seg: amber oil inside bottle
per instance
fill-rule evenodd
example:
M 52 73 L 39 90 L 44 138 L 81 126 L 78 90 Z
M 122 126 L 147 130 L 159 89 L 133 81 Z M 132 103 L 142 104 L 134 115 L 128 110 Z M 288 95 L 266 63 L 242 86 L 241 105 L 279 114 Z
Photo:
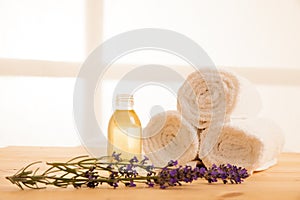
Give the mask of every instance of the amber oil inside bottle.
M 142 130 L 140 121 L 136 113 L 133 108 L 134 100 L 132 95 L 124 94 L 119 94 L 116 98 L 116 103 L 115 110 L 113 114 L 110 119 L 108 127 L 108 155 L 112 155 L 113 152 L 120 153 L 123 159 L 129 159 L 135 156 L 139 159 L 141 158 L 142 150 L 142 139 L 141 141 L 142 134 Z

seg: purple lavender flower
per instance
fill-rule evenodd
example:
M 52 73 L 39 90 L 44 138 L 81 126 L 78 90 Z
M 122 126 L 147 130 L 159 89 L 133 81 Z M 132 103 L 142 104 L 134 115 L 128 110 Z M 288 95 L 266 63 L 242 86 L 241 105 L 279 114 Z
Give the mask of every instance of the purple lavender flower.
M 136 185 L 133 180 L 129 180 L 131 181 L 125 183 L 125 186 L 128 187 L 136 187 Z
M 177 169 L 172 169 L 174 170 L 170 170 L 169 174 L 171 175 L 169 176 L 175 177 L 177 174 Z
M 153 172 L 151 171 L 155 168 L 154 167 L 153 165 L 149 165 L 147 166 L 146 166 L 145 170 L 148 172 Z
M 115 182 L 111 185 L 114 187 L 114 190 L 117 186 L 118 188 L 118 184 L 119 183 Z
M 134 180 L 130 180 L 129 188 L 130 187 L 136 187 L 136 184 L 132 181 Z
M 178 165 L 178 161 L 177 160 L 173 161 L 175 160 L 171 160 L 169 161 L 167 166 L 169 167 L 176 166 Z
M 178 180 L 175 178 L 170 178 L 169 182 L 167 183 L 171 186 L 175 186 Z
M 202 167 L 199 169 L 198 167 L 197 171 L 199 174 L 200 179 L 201 178 L 205 176 L 203 175 L 205 175 L 207 171 L 206 168 Z
M 154 183 L 150 181 L 146 183 L 149 187 L 154 187 Z
M 121 176 L 128 177 L 134 177 L 138 176 L 138 173 L 135 168 L 136 166 L 132 164 L 129 164 L 119 167 L 119 171 L 117 172 L 119 172 Z
M 147 156 L 144 156 L 144 159 L 140 161 L 141 166 L 142 165 L 145 165 L 149 159 Z
M 166 167 L 161 170 L 158 175 L 158 179 L 155 182 L 161 186 L 159 187 L 163 189 L 169 186 L 172 186 L 181 185 L 180 181 L 181 182 L 187 182 L 185 183 L 191 182 L 197 178 L 198 177 L 193 168 L 189 166 L 185 166 L 185 167 L 180 166 L 176 168 L 168 168 Z M 172 163 L 176 164 L 176 162 L 174 160 Z M 196 170 L 198 169 L 196 168 L 195 168 Z
M 138 161 L 137 157 L 135 155 L 133 158 L 128 161 L 132 164 L 133 163 L 137 163 Z
M 99 182 L 96 181 L 96 179 L 100 176 L 96 174 L 98 173 L 94 171 L 96 168 L 95 166 L 91 166 L 93 167 L 89 167 L 91 168 L 85 172 L 84 173 L 84 177 L 88 178 L 87 187 L 92 188 L 96 188 L 94 187 L 98 186 Z M 79 186 L 77 185 L 74 186 L 75 188 Z
M 212 167 L 208 169 L 203 167 L 199 168 L 198 167 L 194 168 L 190 166 L 186 166 L 184 167 L 180 166 L 176 168 L 169 167 L 165 167 L 158 173 L 158 177 L 155 181 L 156 184 L 160 185 L 160 188 L 163 189 L 167 188 L 168 186 L 172 186 L 181 185 L 181 182 L 191 183 L 193 180 L 197 180 L 199 178 L 204 178 L 210 183 L 217 182 L 220 178 L 225 185 L 229 181 L 232 183 L 240 183 L 249 176 L 246 169 L 232 165 L 220 165 L 218 168 L 216 165 L 212 165 Z M 178 164 L 174 161 L 170 161 L 168 165 L 174 166 Z
M 164 189 L 168 186 L 165 185 L 160 185 L 160 189 Z
M 242 182 L 243 180 L 244 179 L 248 177 L 249 175 L 246 169 L 244 168 L 238 167 L 234 165 L 226 164 L 228 165 L 221 165 L 218 167 L 215 165 L 214 165 L 206 171 L 203 177 L 208 180 L 209 183 L 213 182 L 217 182 L 217 179 L 221 179 L 225 185 L 229 180 L 231 183 L 235 183 L 237 184 Z
M 113 152 L 112 157 L 117 161 L 119 162 L 123 159 L 120 158 L 121 154 L 122 153 L 117 154 L 116 152 Z
M 133 169 L 133 165 L 132 164 L 128 164 L 127 166 L 126 164 L 126 171 L 131 171 Z
M 155 167 L 152 165 L 146 165 L 147 157 L 140 161 L 135 157 L 129 160 L 121 160 L 120 155 L 114 152 L 111 157 L 116 161 L 110 162 L 105 162 L 101 159 L 106 157 L 99 158 L 93 158 L 79 157 L 72 159 L 66 163 L 46 163 L 52 166 L 41 175 L 36 175 L 37 170 L 33 173 L 32 171 L 28 171 L 27 168 L 31 167 L 34 163 L 31 164 L 21 170 L 14 175 L 6 178 L 23 189 L 21 184 L 28 187 L 33 187 L 40 188 L 37 184 L 43 184 L 48 183 L 58 187 L 64 187 L 68 185 L 73 185 L 76 189 L 83 185 L 90 188 L 94 188 L 100 184 L 106 183 L 114 188 L 118 187 L 119 183 L 124 184 L 129 187 L 136 187 L 136 183 L 143 183 L 151 187 L 157 185 L 162 189 L 172 186 L 181 185 L 183 182 L 190 183 L 199 178 L 204 178 L 210 183 L 222 180 L 224 184 L 231 182 L 232 183 L 242 183 L 249 175 L 246 169 L 229 164 L 224 164 L 219 166 L 213 165 L 209 168 L 199 164 L 195 169 L 190 166 L 179 166 L 177 161 L 171 160 L 166 167 L 161 168 Z M 140 168 L 148 175 L 139 175 L 136 169 Z M 102 171 L 108 172 L 108 175 L 102 175 Z M 51 180 L 48 180 L 48 176 L 51 172 Z M 79 159 L 84 158 L 76 162 L 74 160 Z M 56 171 L 61 173 L 55 175 Z M 159 172 L 155 171 L 159 169 L 161 170 Z

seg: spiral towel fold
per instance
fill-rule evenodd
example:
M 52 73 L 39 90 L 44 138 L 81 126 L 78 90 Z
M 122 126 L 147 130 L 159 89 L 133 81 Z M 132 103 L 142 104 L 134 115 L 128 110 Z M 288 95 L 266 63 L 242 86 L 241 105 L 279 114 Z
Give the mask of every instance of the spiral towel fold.
M 225 70 L 218 70 L 202 69 L 204 70 L 197 71 L 189 75 L 183 85 L 179 88 L 177 100 L 178 102 L 178 109 L 182 114 L 184 118 L 194 126 L 200 129 L 207 128 L 211 122 L 215 123 L 217 121 L 228 121 L 229 117 L 236 118 L 248 118 L 257 115 L 261 107 L 261 102 L 260 97 L 256 89 L 245 79 Z
M 229 122 L 222 127 L 219 135 L 212 134 L 218 127 L 212 126 L 208 129 L 200 132 L 200 145 L 199 156 L 207 167 L 213 164 L 224 164 L 228 163 L 243 167 L 249 170 L 250 172 L 264 170 L 277 163 L 277 157 L 280 152 L 284 142 L 284 138 L 280 128 L 270 120 L 255 118 L 257 119 L 237 120 Z
M 203 162 L 207 166 L 230 163 L 248 169 L 250 173 L 268 168 L 277 163 L 277 157 L 280 152 L 284 142 L 284 138 L 279 127 L 271 121 L 266 119 L 255 118 L 261 108 L 261 102 L 259 94 L 253 85 L 252 85 L 245 79 L 225 70 L 218 70 L 203 69 L 189 75 L 183 85 L 179 88 L 177 98 L 177 108 L 179 112 L 175 111 L 168 111 L 157 115 L 152 118 L 143 133 L 145 138 L 143 139 L 144 151 L 155 166 L 165 166 L 170 159 L 178 160 L 180 164 L 184 164 L 194 159 L 197 155 Z
M 143 142 L 144 152 L 154 165 L 162 167 L 166 165 L 170 160 L 177 160 L 179 164 L 184 164 L 192 160 L 197 156 L 199 145 L 199 141 L 197 135 L 197 129 L 193 127 L 184 119 L 182 117 L 179 112 L 175 111 L 166 111 L 158 114 L 152 117 L 150 121 L 143 131 Z

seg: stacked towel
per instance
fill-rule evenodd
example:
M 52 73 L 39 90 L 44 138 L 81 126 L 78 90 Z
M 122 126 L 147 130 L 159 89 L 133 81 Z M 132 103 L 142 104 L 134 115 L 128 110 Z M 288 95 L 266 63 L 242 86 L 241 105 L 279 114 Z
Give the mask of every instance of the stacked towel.
M 200 129 L 209 127 L 210 122 L 215 123 L 219 122 L 222 123 L 228 121 L 231 115 L 235 118 L 248 118 L 257 115 L 261 108 L 261 102 L 260 97 L 256 89 L 245 79 L 227 71 L 220 71 L 205 69 L 190 74 L 178 91 L 178 110 L 180 110 L 184 118 L 194 126 Z
M 227 71 L 203 69 L 190 74 L 178 91 L 177 107 L 182 116 L 177 112 L 168 112 L 159 114 L 152 119 L 144 130 L 144 134 L 149 137 L 144 139 L 144 150 L 154 164 L 163 165 L 171 159 L 179 159 L 180 163 L 184 163 L 190 161 L 195 157 L 195 146 L 199 145 L 197 148 L 199 157 L 203 162 L 207 166 L 230 163 L 247 169 L 251 172 L 265 169 L 277 163 L 277 157 L 280 152 L 283 145 L 283 137 L 280 128 L 270 120 L 255 118 L 261 108 L 261 104 L 260 97 L 256 89 L 245 79 Z
M 149 158 L 155 166 L 162 167 L 167 165 L 168 161 L 173 160 L 178 160 L 178 163 L 182 165 L 196 158 L 198 152 L 199 142 L 197 135 L 197 130 L 193 127 L 181 116 L 179 112 L 175 111 L 166 111 L 158 114 L 152 117 L 150 121 L 143 131 L 143 140 L 144 152 Z
M 273 121 L 259 118 L 254 119 L 240 120 L 234 120 L 223 125 L 218 135 L 214 134 L 209 134 L 207 130 L 201 131 L 200 138 L 201 144 L 200 142 L 199 156 L 207 167 L 213 164 L 221 164 L 228 163 L 244 167 L 251 173 L 254 171 L 264 170 L 275 164 L 276 164 L 278 155 L 282 148 L 284 140 L 281 130 Z M 213 132 L 216 127 L 212 126 L 210 128 Z

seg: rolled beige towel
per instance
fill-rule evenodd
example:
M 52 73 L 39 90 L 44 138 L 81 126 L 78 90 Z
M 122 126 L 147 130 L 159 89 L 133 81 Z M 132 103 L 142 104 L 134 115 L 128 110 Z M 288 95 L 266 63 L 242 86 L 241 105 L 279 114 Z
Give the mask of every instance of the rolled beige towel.
M 201 132 L 200 137 L 200 145 L 199 156 L 207 167 L 213 164 L 217 165 L 230 163 L 239 166 L 244 167 L 251 172 L 256 171 L 264 170 L 277 163 L 277 158 L 282 148 L 284 142 L 284 138 L 280 128 L 273 122 L 269 120 L 256 118 L 258 119 L 234 120 L 224 125 L 221 129 L 220 134 L 216 134 L 214 130 L 216 127 L 211 126 L 210 128 Z
M 260 96 L 254 86 L 250 84 L 247 80 L 234 74 L 234 73 L 223 70 L 202 69 L 189 75 L 183 85 L 179 88 L 177 97 L 178 103 L 178 109 L 182 114 L 184 118 L 194 126 L 200 129 L 207 128 L 210 123 L 216 124 L 217 123 L 223 124 L 221 123 L 228 121 L 230 117 L 235 118 L 248 118 L 257 115 L 261 107 L 261 103 Z
M 166 111 L 153 116 L 143 131 L 143 146 L 144 152 L 154 165 L 162 167 L 166 165 L 171 160 L 177 160 L 179 164 L 185 164 L 190 161 L 194 159 L 197 155 L 199 147 L 199 140 L 197 134 L 197 130 L 193 127 L 184 119 L 182 117 L 179 112 L 175 111 Z

